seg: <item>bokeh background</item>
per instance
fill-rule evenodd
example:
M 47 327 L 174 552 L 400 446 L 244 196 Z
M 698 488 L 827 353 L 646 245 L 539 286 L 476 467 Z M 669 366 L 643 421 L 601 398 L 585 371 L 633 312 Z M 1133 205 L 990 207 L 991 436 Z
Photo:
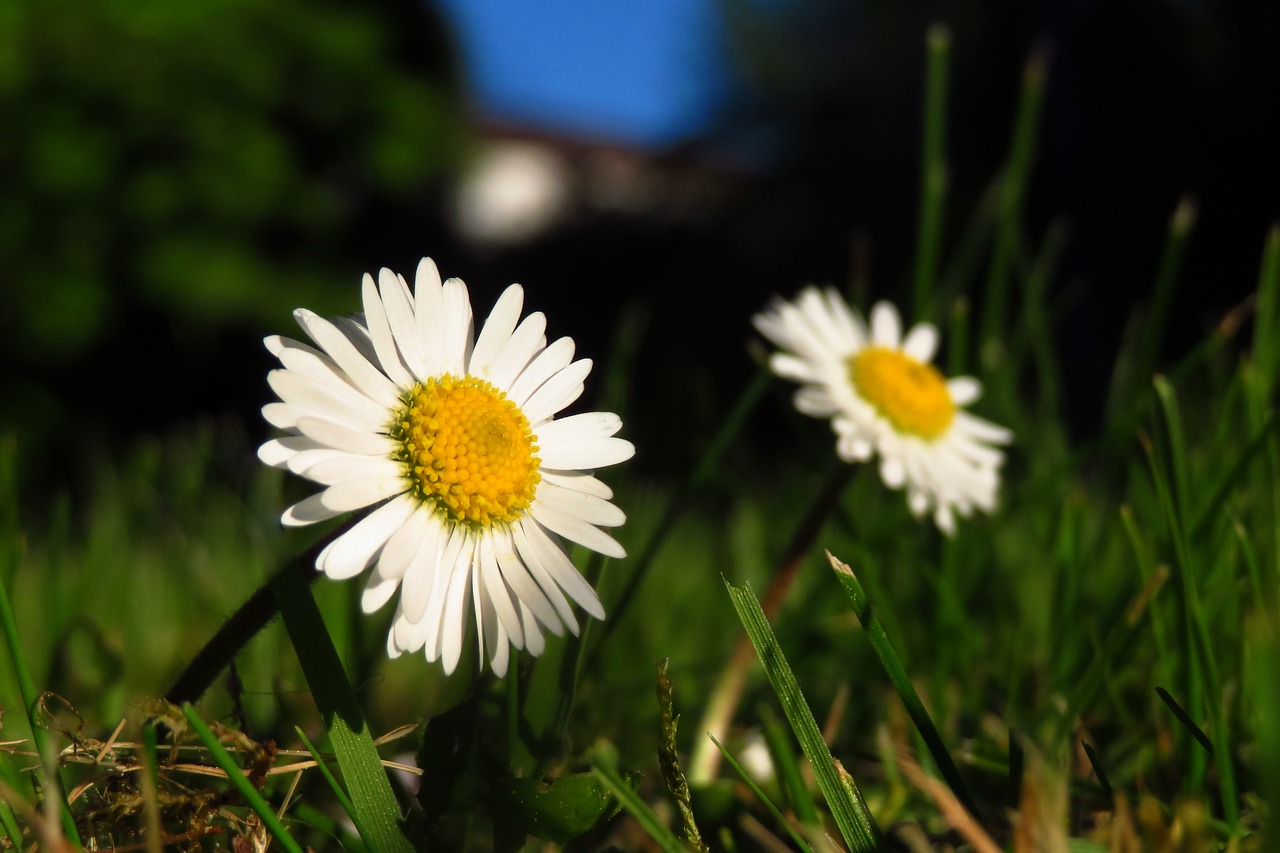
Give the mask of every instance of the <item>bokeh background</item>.
M 1280 8 L 1270 3 L 1193 0 L 1010 3 L 819 0 L 658 0 L 642 3 L 385 0 L 372 2 L 201 0 L 180 4 L 11 0 L 0 12 L 0 431 L 16 434 L 28 494 L 75 487 L 89 457 L 116 452 L 137 434 L 161 434 L 203 417 L 241 424 L 248 444 L 266 434 L 255 410 L 269 398 L 262 334 L 296 332 L 289 311 L 302 304 L 329 315 L 357 310 L 358 275 L 385 265 L 407 272 L 424 253 L 469 282 L 480 313 L 507 282 L 525 283 L 530 306 L 548 312 L 551 334 L 573 334 L 582 352 L 604 362 L 633 340 L 626 407 L 636 421 L 639 469 L 659 477 L 684 470 L 750 369 L 748 316 L 772 293 L 790 294 L 806 282 L 861 283 L 872 296 L 904 297 L 910 276 L 917 204 L 925 29 L 940 20 L 953 31 L 946 242 L 952 247 L 1006 154 L 1022 67 L 1033 50 L 1048 58 L 1049 82 L 1026 229 L 1037 235 L 1057 216 L 1070 235 L 1058 281 L 1073 427 L 1089 432 L 1128 309 L 1150 287 L 1169 216 L 1182 192 L 1198 199 L 1200 220 L 1186 260 L 1168 347 L 1185 347 L 1252 285 L 1262 234 L 1280 210 Z

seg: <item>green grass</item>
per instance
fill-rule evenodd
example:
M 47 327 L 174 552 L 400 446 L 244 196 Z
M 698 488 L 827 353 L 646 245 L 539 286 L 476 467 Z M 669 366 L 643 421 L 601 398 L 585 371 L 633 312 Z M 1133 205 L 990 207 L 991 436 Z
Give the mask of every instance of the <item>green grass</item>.
M 776 615 L 763 623 L 744 590 L 765 588 L 836 464 L 826 424 L 788 414 L 786 432 L 757 445 L 750 426 L 756 408 L 786 406 L 788 388 L 758 380 L 698 443 L 711 449 L 687 482 L 638 482 L 623 467 L 605 472 L 630 520 L 618 534 L 632 558 L 597 562 L 575 553 L 612 615 L 576 639 L 551 639 L 541 659 L 519 656 L 507 681 L 472 675 L 469 657 L 451 679 L 415 655 L 389 662 L 383 650 L 388 614 L 360 614 L 357 583 L 314 583 L 319 615 L 287 611 L 236 655 L 235 680 L 222 675 L 190 714 L 216 725 L 198 742 L 181 712 L 153 704 L 228 615 L 321 533 L 280 531 L 278 512 L 306 487 L 257 464 L 242 424 L 205 422 L 87 459 L 81 477 L 42 503 L 12 493 L 13 441 L 0 454 L 0 578 L 7 594 L 5 667 L 0 668 L 0 837 L 29 844 L 50 827 L 32 817 L 69 794 L 64 833 L 133 843 L 158 824 L 167 842 L 229 846 L 228 836 L 270 833 L 321 849 L 379 850 L 431 840 L 444 849 L 535 849 L 533 835 L 585 845 L 682 849 L 690 815 L 710 849 L 756 850 L 769 843 L 823 850 L 825 832 L 872 850 L 879 833 L 947 840 L 955 807 L 969 805 L 972 832 L 1019 850 L 1026 833 L 1070 849 L 1110 849 L 1111 839 L 1132 836 L 1145 849 L 1269 849 L 1277 834 L 1265 817 L 1280 807 L 1280 696 L 1271 675 L 1280 659 L 1280 443 L 1273 409 L 1280 366 L 1280 229 L 1260 247 L 1257 301 L 1230 315 L 1187 355 L 1161 362 L 1161 339 L 1195 216 L 1186 201 L 1172 215 L 1166 253 L 1150 259 L 1151 301 L 1115 362 L 1104 423 L 1094 440 L 1072 440 L 1061 396 L 1056 263 L 1070 234 L 1059 224 L 1030 236 L 1022 216 L 1045 68 L 1033 59 L 994 199 L 972 211 L 945 210 L 946 33 L 931 34 L 919 264 L 903 272 L 900 304 L 926 305 L 944 329 L 945 368 L 979 375 L 987 389 L 974 411 L 1014 430 L 998 513 L 966 520 L 952 540 L 914 519 L 869 465 L 857 469 L 838 497 L 819 506 L 820 529 Z M 733 763 L 674 800 L 658 766 L 664 710 L 654 695 L 656 662 L 666 658 L 677 751 L 690 756 L 706 737 L 697 725 L 744 629 L 739 607 L 768 664 L 752 668 L 722 747 Z M 640 444 L 651 412 L 627 411 L 626 380 L 618 366 L 596 377 Z M 425 793 L 415 798 L 402 775 L 381 776 L 376 756 L 420 766 Z M 163 723 L 155 749 L 141 742 L 148 717 Z M 913 784 L 915 765 L 950 788 Z M 376 747 L 380 735 L 407 724 L 413 733 Z M 855 572 L 833 575 L 824 548 Z M 279 829 L 258 817 L 287 804 Z M 133 768 L 155 766 L 148 785 L 133 781 Z M 826 748 L 841 766 L 808 763 Z M 104 743 L 122 719 L 126 725 L 112 749 Z M 629 341 L 613 362 L 633 362 Z M 305 763 L 267 776 L 266 766 Z M 34 710 L 34 742 L 22 709 Z

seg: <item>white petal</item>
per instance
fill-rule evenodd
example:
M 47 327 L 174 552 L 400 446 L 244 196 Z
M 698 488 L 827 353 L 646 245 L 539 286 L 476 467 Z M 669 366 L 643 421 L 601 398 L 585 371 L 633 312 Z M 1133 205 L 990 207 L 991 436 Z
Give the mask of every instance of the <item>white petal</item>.
M 955 416 L 954 427 L 978 440 L 991 443 L 1004 444 L 1012 441 L 1013 434 L 1010 430 L 965 412 L 957 412 Z
M 466 621 L 469 596 L 468 597 L 474 552 L 474 543 L 463 540 L 463 550 L 454 566 L 445 602 L 443 623 L 440 635 L 440 655 L 445 673 L 450 674 L 455 670 L 460 657 L 466 630 Z
M 561 633 L 560 622 L 554 606 L 545 594 L 518 555 L 511 532 L 504 531 L 493 537 L 493 551 L 503 581 L 514 595 L 517 602 L 527 609 L 555 633 Z
M 614 436 L 622 428 L 622 421 L 616 414 L 608 412 L 588 412 L 554 420 L 540 427 L 538 431 L 538 444 L 543 446 L 592 438 L 600 438 Z
M 557 546 L 545 538 L 534 521 L 526 520 L 514 527 L 512 533 L 513 543 L 517 550 L 517 556 L 550 601 L 560 619 L 575 636 L 578 632 L 578 624 L 571 607 L 560 588 L 565 585 L 557 582 L 547 565 L 558 566 L 556 556 L 546 557 L 546 552 L 552 552 L 567 563 L 567 559 Z M 570 564 L 570 568 L 577 579 L 576 589 L 589 591 L 589 597 L 599 607 L 599 601 L 594 591 Z M 561 635 L 561 631 L 553 629 L 557 635 Z M 568 584 L 575 585 L 571 579 Z M 535 531 L 531 537 L 530 530 Z
M 394 554 L 386 569 L 388 573 L 394 572 L 398 566 L 402 565 L 402 587 L 400 604 L 407 618 L 414 623 L 420 622 L 427 609 L 432 589 L 436 581 L 436 576 L 441 570 L 442 558 L 449 532 L 423 509 L 415 514 L 412 531 L 402 537 L 396 536 L 386 547 L 391 549 L 393 541 L 398 553 Z M 402 554 L 406 551 L 412 552 L 408 564 L 404 563 Z
M 490 380 L 496 387 L 506 390 L 514 380 L 536 354 L 546 347 L 545 330 L 546 323 L 544 315 L 540 312 L 535 312 L 524 319 L 514 331 L 494 361 L 490 373 Z
M 395 579 L 389 579 L 383 578 L 375 572 L 371 573 L 362 592 L 361 599 L 361 608 L 364 613 L 373 613 L 385 606 L 394 594 L 399 585 L 399 581 Z
M 289 471 L 300 476 L 305 476 L 308 469 L 321 462 L 348 455 L 347 451 L 326 447 L 316 449 L 301 451 L 295 454 L 286 464 Z M 382 458 L 380 457 L 363 457 L 367 458 Z M 306 437 L 300 437 L 310 441 Z
M 582 359 L 571 364 L 550 378 L 528 398 L 527 402 L 517 403 L 531 424 L 538 424 L 557 413 L 574 401 L 583 391 L 583 382 L 592 369 L 592 359 Z
M 469 358 L 473 340 L 473 316 L 467 288 L 460 279 L 451 278 L 443 285 L 443 318 L 442 349 L 444 370 L 455 375 L 463 375 Z
M 467 373 L 488 381 L 492 381 L 492 368 L 513 334 L 523 307 L 523 288 L 516 283 L 503 290 L 482 328 L 467 366 Z
M 518 611 L 503 580 L 494 551 L 494 536 L 483 535 L 479 537 L 476 562 L 479 574 L 478 580 L 489 602 L 493 605 L 498 619 L 513 645 L 517 648 L 524 648 L 523 633 Z
M 871 314 L 871 331 L 872 343 L 878 346 L 895 349 L 899 348 L 901 331 L 901 325 L 899 315 L 891 303 L 880 301 L 873 306 Z
M 288 339 L 283 339 L 278 357 L 285 368 L 308 376 L 321 382 L 332 383 L 348 387 L 365 396 L 363 392 L 345 372 L 331 358 L 320 351 L 306 344 Z
M 437 659 L 440 654 L 440 639 L 443 627 L 446 604 L 454 575 L 465 568 L 462 562 L 462 554 L 465 545 L 469 556 L 471 536 L 464 527 L 455 527 L 449 530 L 441 527 L 441 539 L 444 543 L 433 577 L 427 607 L 423 617 L 420 621 L 422 642 L 426 650 L 428 659 Z
M 584 493 L 561 488 L 553 484 L 543 482 L 537 488 L 536 500 L 547 504 L 553 509 L 573 516 L 581 520 L 597 526 L 616 527 L 625 523 L 625 514 L 615 506 L 607 501 Z
M 419 506 L 391 536 L 379 557 L 378 566 L 378 573 L 385 578 L 398 580 L 404 576 L 428 535 L 429 528 L 438 526 L 429 509 Z M 409 621 L 418 621 L 414 618 Z
M 399 391 L 390 379 L 366 359 L 347 336 L 332 323 L 305 309 L 298 309 L 295 313 L 295 318 L 308 334 L 365 393 L 379 403 L 390 409 L 399 406 Z
M 404 362 L 396 345 L 394 334 L 388 320 L 386 309 L 371 275 L 365 274 L 362 281 L 362 294 L 367 326 L 377 357 L 382 369 L 393 382 L 402 389 L 413 387 L 414 379 Z
M 822 418 L 829 417 L 838 412 L 839 408 L 826 388 L 819 386 L 804 386 L 795 392 L 793 399 L 796 409 L 803 414 L 813 417 Z
M 576 345 L 571 338 L 563 337 L 553 342 L 535 357 L 513 382 L 506 395 L 518 406 L 522 406 L 529 396 L 551 377 L 569 365 L 572 360 Z
M 333 381 L 322 382 L 292 370 L 279 369 L 268 372 L 268 383 L 284 403 L 304 409 L 325 419 L 357 429 L 373 432 L 384 428 L 391 414 L 388 410 L 344 383 Z
M 524 635 L 526 650 L 533 656 L 540 656 L 545 649 L 545 641 L 539 627 L 539 622 L 530 609 L 520 602 L 520 612 Z M 557 619 L 555 624 L 560 625 Z
M 415 278 L 416 312 L 416 325 L 425 363 L 423 376 L 435 376 L 444 372 L 443 347 L 443 290 L 439 273 L 434 261 L 424 257 L 419 263 Z
M 291 527 L 304 526 L 329 519 L 341 515 L 343 511 L 334 509 L 325 505 L 323 501 L 323 492 L 310 496 L 289 507 L 283 514 L 281 520 L 283 525 Z
M 563 442 L 544 447 L 540 445 L 539 456 L 543 467 L 560 470 L 592 470 L 626 461 L 634 455 L 635 449 L 631 442 L 622 439 L 610 438 L 586 439 L 579 442 Z
M 403 464 L 388 458 L 354 454 L 339 452 L 317 461 L 299 472 L 307 478 L 328 486 L 352 480 L 371 477 L 403 477 Z M 404 489 L 409 486 L 405 482 Z
M 546 470 L 545 465 L 540 472 L 542 481 L 552 483 L 565 488 L 593 495 L 606 500 L 612 499 L 614 494 L 612 489 L 608 485 L 589 474 Z
M 880 473 L 885 485 L 892 489 L 902 488 L 906 480 L 906 469 L 901 459 L 885 457 L 881 459 Z
M 588 613 L 598 619 L 604 619 L 604 609 L 595 591 L 579 572 L 559 545 L 553 541 L 549 534 L 540 524 L 527 522 L 522 525 L 523 541 L 516 539 L 527 566 L 533 567 L 535 563 L 553 579 L 555 583 Z M 572 630 L 576 631 L 576 622 L 566 621 Z
M 334 580 L 343 580 L 354 576 L 366 569 L 394 531 L 400 527 L 417 505 L 410 496 L 402 495 L 375 510 L 323 549 L 316 561 L 317 568 Z
M 775 375 L 797 382 L 806 383 L 819 383 L 825 381 L 822 371 L 811 362 L 788 353 L 779 352 L 772 355 L 769 361 L 770 368 Z
M 532 515 L 538 522 L 557 534 L 607 556 L 620 559 L 625 557 L 625 550 L 609 535 L 587 522 L 549 506 L 544 502 L 535 501 L 531 508 Z
M 867 345 L 867 332 L 865 324 L 860 316 L 852 310 L 842 296 L 833 288 L 827 288 L 825 292 L 826 300 L 834 322 L 842 337 L 848 344 L 851 351 L 859 350 Z
M 930 363 L 936 353 L 939 340 L 939 336 L 936 327 L 929 323 L 919 323 L 910 330 L 902 344 L 902 352 L 923 364 Z
M 387 320 L 401 356 L 410 373 L 419 376 L 425 376 L 426 360 L 422 351 L 412 298 L 405 283 L 390 270 L 384 267 L 379 271 L 378 284 Z
M 404 492 L 406 487 L 402 478 L 398 476 L 376 476 L 346 481 L 329 487 L 319 494 L 325 507 L 339 512 L 352 511 Z
M 295 428 L 302 434 L 326 446 L 353 453 L 371 456 L 378 455 L 390 456 L 396 449 L 395 443 L 385 435 L 353 429 L 319 417 L 303 416 L 297 418 Z
M 289 460 L 301 451 L 321 449 L 325 446 L 314 440 L 304 436 L 286 436 L 281 438 L 268 440 L 261 445 L 258 450 L 258 458 L 271 467 L 283 468 L 287 467 Z
M 965 376 L 951 379 L 946 384 L 947 390 L 953 404 L 957 406 L 966 406 L 974 402 L 980 397 L 982 389 L 981 383 L 975 378 Z

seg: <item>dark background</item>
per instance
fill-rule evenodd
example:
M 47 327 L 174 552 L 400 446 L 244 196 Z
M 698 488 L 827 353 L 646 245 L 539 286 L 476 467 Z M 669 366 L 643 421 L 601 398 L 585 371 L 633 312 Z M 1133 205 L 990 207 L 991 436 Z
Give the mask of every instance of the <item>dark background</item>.
M 656 184 L 696 188 L 664 205 L 635 213 L 580 208 L 529 243 L 494 247 L 467 240 L 454 225 L 449 198 L 471 149 L 488 136 L 524 132 L 479 121 L 470 110 L 453 35 L 431 6 L 400 0 L 361 4 L 203 0 L 173 8 L 103 0 L 93 3 L 15 1 L 0 16 L 0 428 L 18 436 L 24 485 L 37 491 L 76 478 L 87 455 L 114 452 L 139 433 L 163 433 L 203 416 L 242 423 L 248 443 L 267 434 L 255 411 L 269 399 L 263 334 L 299 335 L 288 312 L 299 305 L 330 314 L 358 311 L 358 275 L 385 265 L 408 274 L 424 253 L 468 282 L 481 317 L 504 284 L 522 281 L 530 308 L 547 311 L 551 335 L 568 334 L 605 369 L 628 329 L 641 338 L 624 413 L 640 453 L 637 470 L 662 478 L 685 470 L 751 371 L 749 318 L 773 292 L 788 295 L 809 282 L 845 285 L 861 271 L 873 295 L 908 303 L 917 210 L 925 30 L 939 20 L 952 32 L 944 265 L 1007 153 L 1023 66 L 1034 50 L 1048 60 L 1048 87 L 1025 223 L 1026 239 L 1037 245 L 1055 217 L 1069 230 L 1066 252 L 1055 281 L 1072 426 L 1087 437 L 1096 422 L 1122 327 L 1153 281 L 1171 212 L 1184 192 L 1197 199 L 1199 216 L 1179 282 L 1165 356 L 1173 359 L 1252 289 L 1266 227 L 1280 216 L 1280 6 L 1264 2 L 1046 2 L 1040 3 L 722 2 L 732 91 L 705 132 L 662 150 L 632 151 Z M 550 145 L 610 146 L 606 140 L 562 140 L 538 130 Z

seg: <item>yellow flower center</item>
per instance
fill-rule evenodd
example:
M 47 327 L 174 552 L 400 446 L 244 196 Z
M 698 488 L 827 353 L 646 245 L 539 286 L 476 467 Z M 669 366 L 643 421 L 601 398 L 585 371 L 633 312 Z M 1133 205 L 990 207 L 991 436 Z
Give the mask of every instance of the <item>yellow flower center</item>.
M 404 463 L 414 492 L 423 503 L 433 505 L 451 521 L 481 527 L 512 523 L 522 516 L 532 502 L 540 478 L 540 461 L 528 419 L 504 393 L 489 383 L 471 376 L 457 377 L 447 374 L 420 382 L 409 391 L 390 428 L 390 435 L 400 446 L 395 458 Z
M 954 419 L 955 407 L 942 376 L 932 365 L 920 362 L 895 349 L 883 347 L 867 347 L 850 358 L 848 364 L 849 376 L 859 394 L 899 431 L 927 439 L 934 439 L 944 433 Z

